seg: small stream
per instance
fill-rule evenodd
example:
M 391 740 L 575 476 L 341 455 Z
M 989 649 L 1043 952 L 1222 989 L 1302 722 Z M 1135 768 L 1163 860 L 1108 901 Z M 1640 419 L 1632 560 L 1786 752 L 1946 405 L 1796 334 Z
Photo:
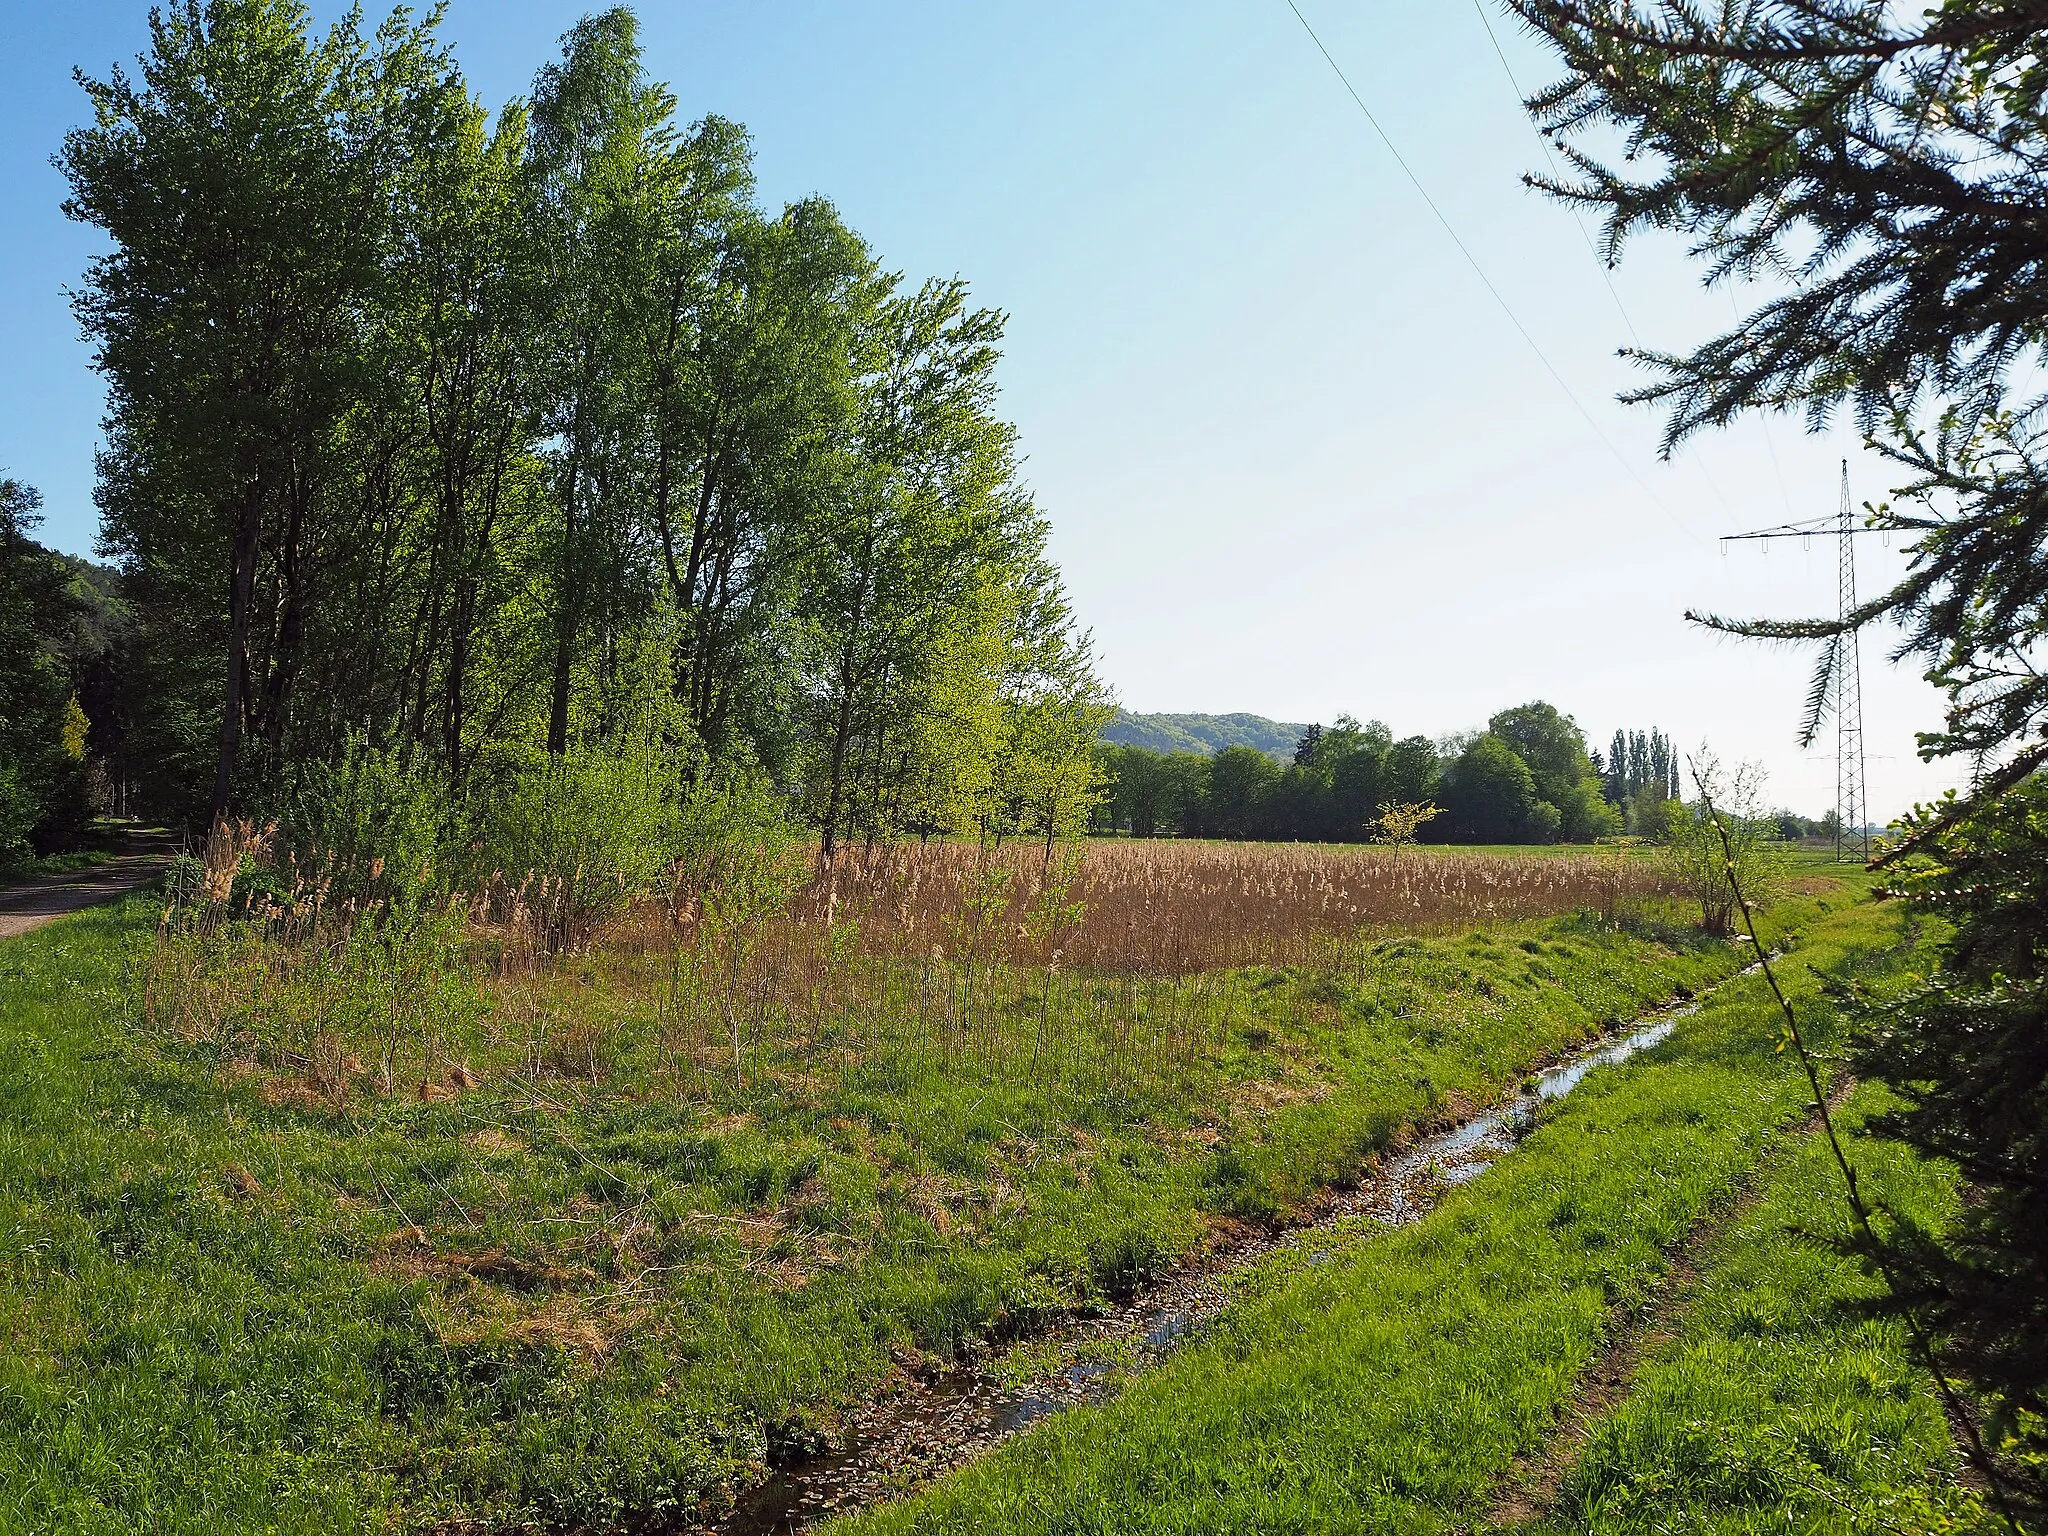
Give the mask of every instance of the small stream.
M 1166 1277 L 1100 1318 L 1075 1319 L 1027 1342 L 1031 1358 L 1055 1362 L 1037 1375 L 970 1363 L 907 1383 L 849 1417 L 838 1446 L 794 1455 L 741 1495 L 731 1511 L 698 1530 L 726 1536 L 778 1536 L 904 1493 L 970 1461 L 1004 1439 L 1065 1408 L 1103 1400 L 1218 1314 L 1238 1292 L 1237 1277 L 1264 1257 L 1285 1246 L 1308 1247 L 1307 1263 L 1325 1263 L 1337 1249 L 1310 1241 L 1345 1221 L 1365 1216 L 1389 1227 L 1420 1220 L 1446 1188 L 1472 1181 L 1515 1145 L 1545 1104 L 1566 1097 L 1597 1067 L 1620 1062 L 1663 1042 L 1701 1003 L 1697 998 L 1673 1006 L 1571 1054 L 1498 1107 L 1419 1141 L 1334 1198 L 1312 1223 L 1281 1234 L 1262 1235 L 1209 1257 L 1205 1267 Z

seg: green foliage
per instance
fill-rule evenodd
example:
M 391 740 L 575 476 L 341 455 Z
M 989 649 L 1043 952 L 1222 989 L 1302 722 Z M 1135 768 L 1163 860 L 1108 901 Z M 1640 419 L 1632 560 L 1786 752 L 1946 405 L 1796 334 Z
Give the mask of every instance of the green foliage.
M 1199 805 L 1207 784 L 1209 764 L 1206 756 L 1189 753 L 1164 754 L 1144 747 L 1112 744 L 1102 745 L 1097 754 L 1105 790 L 1098 820 L 1106 828 L 1127 827 L 1133 836 L 1147 838 L 1199 826 Z
M 1661 734 L 1635 737 L 1645 776 L 1655 764 L 1656 788 L 1625 770 L 1613 781 L 1587 752 L 1577 724 L 1548 704 L 1538 701 L 1496 714 L 1486 735 L 1454 747 L 1447 761 L 1426 737 L 1395 740 L 1386 725 L 1340 716 L 1331 726 L 1307 726 L 1297 735 L 1291 761 L 1282 763 L 1241 743 L 1208 752 L 1156 750 L 1123 740 L 1131 734 L 1123 724 L 1107 727 L 1097 755 L 1104 781 L 1104 801 L 1095 821 L 1096 830 L 1129 829 L 1134 836 L 1175 835 L 1341 842 L 1369 839 L 1381 806 L 1442 804 L 1448 814 L 1423 829 L 1430 840 L 1489 843 L 1593 842 L 1628 829 L 1640 833 L 1661 825 L 1664 786 L 1673 755 Z M 1634 801 L 1609 802 L 1616 787 Z M 1624 759 L 1628 750 L 1625 733 L 1616 733 Z
M 1704 799 L 1693 802 L 1661 801 L 1661 823 L 1655 830 L 1665 867 L 1698 905 L 1702 929 L 1718 936 L 1732 934 L 1737 902 L 1730 880 L 1731 874 L 1752 906 L 1763 909 L 1776 899 L 1786 863 L 1776 818 L 1766 811 L 1761 796 L 1762 772 L 1756 765 L 1743 765 L 1731 775 L 1722 774 L 1712 756 L 1703 752 L 1695 767 Z
M 1855 1057 L 1857 1068 L 1896 1086 L 1903 1103 L 1879 1119 L 1878 1129 L 1957 1164 L 1974 1187 L 1946 1242 L 1922 1225 L 1898 1233 L 1887 1262 L 1906 1279 L 1896 1300 L 1940 1331 L 1961 1370 L 1996 1394 L 1996 1429 L 2038 1458 L 2048 1444 L 2048 1289 L 2048 1193 L 2037 1174 L 2048 1159 L 2048 945 L 2038 915 L 2048 894 L 2048 783 L 2034 778 L 1926 843 L 1926 856 L 1900 869 L 1893 883 L 1915 911 L 1945 924 L 1941 971 L 1892 1005 L 1870 1013 Z M 1909 833 L 1939 821 L 1941 806 L 1908 823 Z
M 22 779 L 14 762 L 0 762 L 0 868 L 16 862 L 28 855 L 31 848 L 31 835 L 41 818 L 42 810 L 40 799 Z
M 1221 715 L 1191 714 L 1136 714 L 1120 709 L 1103 730 L 1103 740 L 1113 745 L 1137 747 L 1164 754 L 1186 753 L 1208 756 L 1229 746 L 1249 746 L 1278 757 L 1290 753 L 1309 726 L 1277 722 L 1256 715 L 1241 713 Z
M 371 35 L 353 12 L 322 36 L 294 0 L 205 0 L 156 14 L 140 73 L 87 82 L 95 120 L 66 139 L 67 211 L 109 237 L 76 301 L 113 401 L 98 498 L 139 632 L 126 742 L 152 807 L 196 822 L 301 792 L 306 765 L 335 760 L 360 736 L 447 788 L 452 804 L 503 799 L 501 747 L 604 755 L 658 713 L 661 750 L 759 766 L 802 797 L 825 838 L 984 827 L 1062 837 L 1086 814 L 1101 701 L 994 399 L 1002 316 L 972 307 L 959 280 L 906 290 L 824 200 L 759 207 L 744 130 L 713 116 L 684 128 L 671 92 L 645 75 L 633 13 L 611 8 L 572 27 L 526 103 L 487 115 L 438 36 L 439 13 L 395 16 Z M 588 757 L 557 775 L 572 786 L 594 773 Z M 560 784 L 535 805 L 584 797 Z
M 1234 746 L 1219 751 L 1210 762 L 1204 813 L 1205 829 L 1220 837 L 1249 838 L 1264 830 L 1260 817 L 1262 803 L 1282 780 L 1282 769 L 1269 756 L 1250 747 Z
M 673 896 L 687 901 L 726 883 L 730 869 L 776 856 L 794 840 L 781 803 L 760 775 L 734 772 L 689 794 L 674 827 L 669 871 Z
M 655 889 L 677 849 L 685 791 L 674 757 L 630 746 L 577 746 L 560 755 L 500 747 L 484 754 L 469 809 L 479 840 L 470 854 L 472 874 L 517 890 L 551 949 L 585 942 L 604 921 Z
M 1545 702 L 1538 701 L 1496 714 L 1489 723 L 1489 732 L 1507 743 L 1530 770 L 1538 801 L 1556 809 L 1555 836 L 1569 842 L 1591 842 L 1620 830 L 1620 819 L 1605 800 L 1602 782 L 1588 754 L 1584 738 L 1575 722 Z M 1550 818 L 1537 812 L 1539 820 L 1547 824 Z
M 328 881 L 336 899 L 363 898 L 375 891 L 413 891 L 436 882 L 451 812 L 444 784 L 426 774 L 414 754 L 397 747 L 379 749 L 353 737 L 334 763 L 309 763 L 277 816 L 280 851 L 306 874 Z
M 28 536 L 38 520 L 39 493 L 15 480 L 0 479 L 0 866 L 75 845 L 89 823 L 91 811 L 86 782 L 85 725 L 58 645 L 76 610 L 63 565 Z
M 1554 840 L 1562 820 L 1555 806 L 1539 800 L 1533 773 L 1505 740 L 1489 732 L 1474 739 L 1445 770 L 1442 794 L 1448 832 L 1458 840 L 1482 843 L 1506 843 Z

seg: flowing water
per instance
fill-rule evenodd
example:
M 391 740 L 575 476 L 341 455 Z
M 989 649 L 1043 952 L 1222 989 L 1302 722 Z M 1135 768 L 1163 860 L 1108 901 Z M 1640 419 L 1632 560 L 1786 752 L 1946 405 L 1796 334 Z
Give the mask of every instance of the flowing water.
M 1064 1408 L 1102 1400 L 1219 1313 L 1237 1291 L 1236 1280 L 1252 1265 L 1283 1246 L 1303 1247 L 1309 1264 L 1325 1262 L 1342 1246 L 1316 1242 L 1340 1224 L 1363 1216 L 1390 1227 L 1417 1221 L 1446 1188 L 1476 1179 L 1530 1127 L 1543 1104 L 1568 1096 L 1596 1067 L 1619 1062 L 1663 1042 L 1700 1001 L 1677 1005 L 1572 1054 L 1495 1109 L 1428 1136 L 1374 1170 L 1353 1189 L 1339 1194 L 1310 1225 L 1234 1245 L 1203 1269 L 1165 1278 L 1104 1317 L 1069 1322 L 1034 1340 L 1031 1357 L 1062 1362 L 1037 1376 L 967 1364 L 908 1384 L 850 1418 L 838 1445 L 788 1458 L 707 1529 L 723 1536 L 777 1536 L 903 1493 L 976 1458 L 993 1445 Z

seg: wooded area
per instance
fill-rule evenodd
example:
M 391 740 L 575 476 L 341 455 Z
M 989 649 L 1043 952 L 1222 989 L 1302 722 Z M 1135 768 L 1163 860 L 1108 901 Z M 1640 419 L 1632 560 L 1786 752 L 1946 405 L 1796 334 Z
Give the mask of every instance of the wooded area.
M 758 779 L 832 842 L 908 832 L 1057 835 L 1085 816 L 1090 751 L 1105 708 L 994 397 L 1003 316 L 975 306 L 960 279 L 907 284 L 820 198 L 768 210 L 755 197 L 745 130 L 717 117 L 682 125 L 673 95 L 643 71 L 632 12 L 617 8 L 577 25 L 525 99 L 492 114 L 473 97 L 432 16 L 314 34 L 284 0 L 239 0 L 157 13 L 142 73 L 86 82 L 96 119 L 64 144 L 69 214 L 110 237 L 75 301 L 111 392 L 97 496 L 128 615 L 116 689 L 87 712 L 107 778 L 132 789 L 135 808 L 202 826 L 226 812 L 269 808 L 346 750 L 391 754 L 462 802 L 489 787 L 590 759 L 609 788 L 664 800 L 711 779 Z
M 958 280 L 905 281 L 822 199 L 766 206 L 738 124 L 685 119 L 643 66 L 631 11 L 587 17 L 520 101 L 475 98 L 429 13 L 317 32 L 295 0 L 182 0 L 155 13 L 138 73 L 81 80 L 94 114 L 62 147 L 69 213 L 105 240 L 75 299 L 108 389 L 99 566 L 40 547 L 36 490 L 0 479 L 0 868 L 77 842 L 96 810 L 163 817 L 198 835 L 152 894 L 9 938 L 0 959 L 0 1336 L 0 1486 L 23 1523 L 44 1530 L 778 1530 L 902 1494 L 1035 1421 L 1008 1451 L 851 1529 L 2044 1530 L 2048 1520 L 2048 755 L 2048 330 L 2048 3 L 1950 0 L 1921 15 L 1875 0 L 1504 0 L 1566 69 L 1529 107 L 1561 162 L 1538 186 L 1605 219 L 1603 258 L 1644 230 L 1683 238 L 1711 278 L 1764 282 L 1758 307 L 1688 354 L 1635 351 L 1673 446 L 1751 411 L 1848 415 L 1909 480 L 1869 522 L 1910 536 L 1906 577 L 1835 619 L 1691 617 L 1721 632 L 1818 647 L 1805 734 L 1841 704 L 1844 637 L 1889 622 L 1949 706 L 1920 751 L 1968 765 L 1969 790 L 1900 819 L 1869 871 L 1794 859 L 1782 843 L 1826 827 L 1764 809 L 1758 773 L 1629 729 L 1595 752 L 1573 718 L 1537 700 L 1435 741 L 1344 716 L 1276 744 L 1259 717 L 1161 717 L 1154 745 L 1103 741 L 1114 712 L 1065 596 L 995 388 L 1004 323 Z M 807 1460 L 869 1481 L 749 1510 Z M 1411 844 L 1600 841 L 1598 851 L 1417 852 Z M 1385 843 L 1381 848 L 1211 846 L 1202 838 Z
M 1143 837 L 1170 835 L 1336 842 L 1384 840 L 1383 811 L 1411 805 L 1432 811 L 1414 830 L 1420 841 L 1483 844 L 1587 842 L 1618 835 L 1662 837 L 1670 804 L 1680 799 L 1676 752 L 1662 731 L 1616 731 L 1609 754 L 1590 752 L 1577 722 L 1541 700 L 1494 714 L 1485 730 L 1435 741 L 1418 735 L 1396 741 L 1385 724 L 1340 716 L 1329 728 L 1314 724 L 1301 734 L 1289 764 L 1251 746 L 1231 745 L 1215 753 L 1160 752 L 1142 746 L 1108 744 L 1101 750 L 1105 784 L 1095 828 Z M 1786 814 L 1784 836 L 1802 836 L 1812 824 Z

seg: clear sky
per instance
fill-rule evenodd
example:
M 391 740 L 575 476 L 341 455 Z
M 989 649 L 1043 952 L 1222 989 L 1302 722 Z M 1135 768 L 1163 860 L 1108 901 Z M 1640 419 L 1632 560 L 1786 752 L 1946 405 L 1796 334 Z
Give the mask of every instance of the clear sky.
M 1682 622 L 1684 608 L 1799 614 L 1833 610 L 1836 560 L 1830 542 L 1719 547 L 1718 534 L 1833 512 L 1844 455 L 1858 500 L 1882 498 L 1888 480 L 1848 431 L 1815 438 L 1790 418 L 1701 439 L 1670 465 L 1656 460 L 1656 419 L 1613 402 L 1632 377 L 1619 345 L 1685 346 L 1735 314 L 1669 243 L 1637 245 L 1608 284 L 1574 215 L 1520 184 L 1544 159 L 1473 0 L 1299 0 L 1326 44 L 1572 394 L 1506 319 L 1282 0 L 950 3 L 922 0 L 648 3 L 640 6 L 650 71 L 673 84 L 688 118 L 715 111 L 750 126 L 766 199 L 824 194 L 909 278 L 958 273 L 1010 317 L 1004 393 L 1078 611 L 1094 632 L 1104 674 L 1129 709 L 1383 718 L 1398 734 L 1454 732 L 1532 697 L 1551 699 L 1602 745 L 1616 727 L 1650 728 L 1767 766 L 1773 798 L 1816 815 L 1833 802 L 1834 749 L 1794 746 L 1808 659 L 1717 639 Z M 51 153 L 86 110 L 70 70 L 102 73 L 144 45 L 146 7 L 128 0 L 6 1 L 0 63 L 0 467 L 45 491 L 48 541 L 87 554 L 95 536 L 90 481 L 103 395 L 62 293 L 95 249 L 92 233 L 64 221 Z M 521 93 L 585 6 L 548 0 L 452 0 L 445 25 L 475 89 L 489 105 Z M 1888 666 L 1882 639 L 1865 643 L 1866 720 L 1872 809 L 1887 816 L 1959 779 L 1916 760 L 1912 731 L 1938 719 L 1938 698 L 1908 670 Z M 1554 72 L 1541 50 L 1495 11 L 1492 26 L 1524 91 Z M 1900 567 L 1875 537 L 1862 540 L 1866 588 Z

